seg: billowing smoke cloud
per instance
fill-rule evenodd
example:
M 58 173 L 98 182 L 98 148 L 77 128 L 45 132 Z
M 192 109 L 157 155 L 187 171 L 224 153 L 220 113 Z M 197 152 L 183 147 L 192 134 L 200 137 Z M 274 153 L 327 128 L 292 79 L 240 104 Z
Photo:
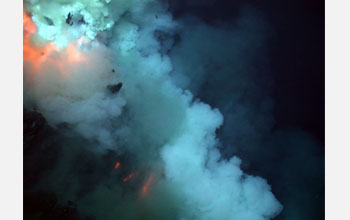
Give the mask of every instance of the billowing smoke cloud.
M 51 190 L 58 194 L 61 200 L 75 200 L 79 205 L 79 215 L 99 219 L 223 219 L 256 220 L 271 219 L 281 211 L 282 207 L 271 192 L 269 184 L 262 178 L 244 174 L 240 168 L 241 161 L 236 157 L 224 159 L 218 149 L 219 143 L 215 133 L 225 120 L 218 109 L 214 109 L 194 97 L 207 76 L 203 69 L 210 68 L 213 72 L 232 60 L 224 58 L 218 66 L 206 67 L 210 60 L 203 61 L 200 55 L 192 62 L 181 61 L 181 48 L 174 49 L 170 57 L 168 53 L 176 43 L 176 33 L 182 30 L 162 3 L 155 1 L 93 1 L 63 1 L 33 1 L 25 1 L 26 13 L 32 17 L 37 29 L 26 18 L 24 52 L 25 108 L 35 109 L 45 117 L 49 125 L 65 133 L 62 150 L 54 167 L 39 184 L 38 188 Z M 240 36 L 240 31 L 233 33 L 223 30 L 207 31 L 208 27 L 198 26 L 198 36 L 184 32 L 181 42 L 188 52 L 196 54 L 215 53 L 205 34 L 214 33 L 209 38 L 217 43 L 225 39 L 221 36 Z M 114 152 L 116 158 L 120 158 L 120 166 L 115 164 L 115 169 L 128 168 L 118 174 L 104 167 L 105 162 L 116 162 L 107 152 Z M 94 172 L 86 171 L 82 164 L 90 164 Z M 196 83 L 190 84 L 188 77 L 192 74 Z M 238 125 L 233 131 L 239 130 L 242 125 Z M 221 59 L 213 54 L 212 59 Z M 250 81 L 241 79 L 238 83 Z M 232 45 L 229 39 L 225 44 Z M 237 77 L 246 77 L 243 73 Z M 202 50 L 197 46 L 202 44 Z

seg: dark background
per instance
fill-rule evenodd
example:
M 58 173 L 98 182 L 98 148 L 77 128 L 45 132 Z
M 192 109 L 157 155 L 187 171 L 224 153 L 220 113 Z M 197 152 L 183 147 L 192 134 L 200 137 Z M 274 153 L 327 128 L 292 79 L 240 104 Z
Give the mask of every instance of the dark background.
M 213 1 L 208 6 L 192 4 L 185 0 L 170 1 L 170 7 L 173 12 L 175 19 L 185 14 L 194 14 L 209 23 L 216 20 L 233 20 L 238 16 L 239 10 L 242 6 L 250 5 L 262 11 L 265 17 L 273 27 L 275 34 L 273 44 L 269 45 L 271 50 L 270 65 L 274 79 L 273 97 L 275 101 L 275 107 L 276 127 L 286 127 L 294 126 L 302 128 L 306 130 L 316 137 L 320 142 L 324 143 L 324 30 L 324 1 L 310 0 L 311 1 L 293 0 L 280 1 L 278 0 L 247 0 L 243 1 L 237 0 L 227 0 Z

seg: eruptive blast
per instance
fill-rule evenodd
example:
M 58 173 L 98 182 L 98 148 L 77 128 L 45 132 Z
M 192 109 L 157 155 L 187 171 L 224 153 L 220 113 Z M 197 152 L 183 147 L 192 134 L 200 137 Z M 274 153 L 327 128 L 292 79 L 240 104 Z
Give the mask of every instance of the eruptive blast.
M 168 55 L 162 52 L 162 45 L 159 39 L 161 35 L 173 35 L 178 27 L 162 3 L 150 0 L 145 1 L 135 0 L 84 0 L 69 1 L 65 0 L 46 1 L 42 0 L 26 0 L 25 4 L 24 21 L 24 96 L 25 108 L 34 109 L 42 114 L 53 128 L 64 130 L 69 137 L 82 137 L 86 141 L 80 153 L 88 152 L 99 155 L 109 150 L 114 151 L 121 155 L 133 155 L 122 161 L 116 161 L 110 166 L 113 171 L 123 170 L 127 164 L 133 164 L 126 173 L 117 180 L 108 176 L 82 195 L 78 188 L 78 177 L 61 176 L 63 168 L 75 169 L 72 160 L 68 154 L 62 154 L 61 162 L 55 165 L 53 173 L 59 175 L 62 180 L 55 187 L 50 187 L 62 199 L 70 199 L 77 202 L 79 215 L 83 217 L 89 216 L 98 219 L 141 219 L 256 220 L 271 219 L 281 211 L 282 207 L 270 191 L 270 187 L 264 179 L 244 174 L 240 168 L 240 160 L 234 157 L 227 161 L 222 158 L 217 148 L 218 142 L 214 132 L 223 124 L 223 118 L 218 109 L 213 109 L 208 105 L 195 99 L 189 91 L 176 87 L 170 76 L 172 64 Z M 73 141 L 65 143 L 67 150 L 78 143 Z M 52 181 L 52 177 L 47 177 L 46 182 Z M 61 190 L 62 185 L 66 187 L 63 194 Z

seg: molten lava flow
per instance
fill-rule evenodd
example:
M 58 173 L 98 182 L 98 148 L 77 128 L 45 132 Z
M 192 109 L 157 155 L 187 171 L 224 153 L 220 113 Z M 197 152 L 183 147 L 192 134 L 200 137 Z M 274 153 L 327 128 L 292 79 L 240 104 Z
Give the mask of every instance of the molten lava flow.
M 145 196 L 149 189 L 152 184 L 153 184 L 154 180 L 154 176 L 152 175 L 150 175 L 143 186 L 142 187 L 141 195 L 144 196 Z
M 115 169 L 118 169 L 120 165 L 120 162 L 118 160 L 115 165 Z
M 123 178 L 123 182 L 126 182 L 133 178 L 135 174 L 134 173 L 130 173 L 129 175 Z

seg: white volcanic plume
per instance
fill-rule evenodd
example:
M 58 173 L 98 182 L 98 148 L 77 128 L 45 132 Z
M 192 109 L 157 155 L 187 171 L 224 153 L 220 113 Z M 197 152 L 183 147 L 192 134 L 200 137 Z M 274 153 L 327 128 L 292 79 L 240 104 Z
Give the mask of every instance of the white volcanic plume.
M 127 201 L 123 199 L 119 187 L 111 188 L 101 186 L 80 201 L 90 209 L 85 214 L 93 215 L 98 219 L 115 219 L 117 216 L 122 219 L 156 219 L 256 220 L 271 219 L 281 211 L 281 206 L 270 191 L 270 187 L 264 179 L 243 174 L 240 168 L 240 160 L 235 157 L 227 161 L 222 159 L 217 147 L 218 143 L 214 132 L 223 124 L 223 118 L 218 109 L 214 109 L 194 98 L 190 92 L 176 87 L 169 75 L 172 70 L 172 63 L 167 54 L 161 53 L 162 46 L 154 33 L 160 33 L 172 35 L 178 26 L 167 11 L 165 6 L 157 1 L 125 0 L 76 0 L 72 1 L 64 0 L 47 1 L 43 0 L 29 0 L 25 2 L 24 37 L 24 76 L 25 108 L 34 108 L 45 116 L 51 126 L 56 127 L 64 126 L 72 133 L 82 136 L 92 143 L 87 146 L 97 152 L 107 149 L 132 152 L 138 164 L 147 164 L 150 176 L 141 190 L 141 198 L 148 202 L 140 204 L 140 196 L 130 191 Z M 121 82 L 123 85 L 119 92 L 111 92 L 107 87 Z M 103 201 L 107 196 L 113 203 Z

